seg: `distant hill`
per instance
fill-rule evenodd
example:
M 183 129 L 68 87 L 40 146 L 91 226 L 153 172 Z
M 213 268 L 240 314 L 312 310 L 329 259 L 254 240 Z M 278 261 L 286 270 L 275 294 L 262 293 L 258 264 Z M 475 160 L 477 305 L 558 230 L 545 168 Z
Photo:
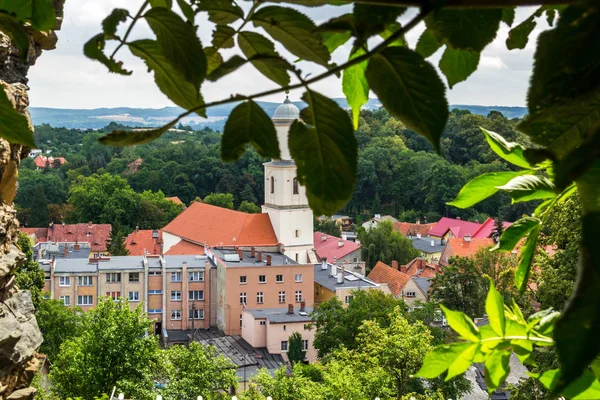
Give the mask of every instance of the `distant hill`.
M 29 108 L 34 125 L 47 124 L 56 127 L 62 127 L 84 129 L 100 129 L 112 121 L 131 126 L 157 126 L 180 114 L 183 110 L 178 107 L 165 107 L 158 109 L 150 109 L 121 107 L 113 108 L 79 109 L 65 109 L 34 107 Z M 183 120 L 183 124 L 190 125 L 197 129 L 207 126 L 216 129 L 222 129 L 225 120 L 237 103 L 232 103 L 208 108 L 206 119 L 196 116 L 192 116 Z M 468 105 L 451 105 L 450 109 L 458 108 L 468 110 L 475 114 L 487 115 L 490 111 L 495 110 L 500 112 L 508 118 L 516 118 L 524 116 L 528 110 L 524 107 L 490 106 Z M 256 101 L 268 115 L 272 115 L 279 103 L 260 101 Z M 370 109 L 376 109 L 382 106 L 377 99 L 370 99 L 365 108 Z M 342 108 L 348 108 L 346 98 L 336 98 L 334 99 Z M 300 108 L 306 107 L 303 102 L 293 102 Z

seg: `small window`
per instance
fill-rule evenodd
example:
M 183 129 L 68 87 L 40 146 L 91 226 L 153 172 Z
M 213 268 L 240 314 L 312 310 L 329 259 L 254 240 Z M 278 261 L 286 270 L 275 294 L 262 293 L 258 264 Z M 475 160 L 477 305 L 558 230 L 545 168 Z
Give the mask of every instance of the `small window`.
M 70 286 L 70 277 L 68 276 L 63 276 L 59 277 L 59 286 L 63 287 L 67 287 Z
M 304 351 L 307 351 L 308 349 L 308 340 L 302 340 L 302 346 Z
M 240 279 L 239 280 L 240 284 L 247 284 L 247 276 L 240 276 Z
M 281 341 L 281 351 L 283 352 L 287 352 L 288 350 L 288 341 Z
M 172 310 L 171 313 L 171 320 L 181 320 L 181 310 Z
M 302 300 L 302 291 L 298 290 L 295 293 L 295 301 L 297 302 L 301 302 Z
M 257 292 L 257 304 L 263 304 L 264 302 L 264 292 Z
M 182 277 L 182 273 L 180 272 L 171 272 L 171 282 L 181 282 Z
M 181 291 L 171 291 L 171 301 L 181 301 Z
M 266 275 L 259 275 L 258 281 L 260 282 L 258 283 L 263 283 L 263 284 L 267 282 Z
M 204 300 L 204 291 L 202 290 L 198 290 L 194 291 L 189 291 L 189 300 Z
M 295 195 L 299 194 L 299 191 L 298 182 L 297 178 L 294 178 L 293 181 L 293 194 Z
M 407 292 L 406 295 L 406 297 L 416 297 L 416 293 L 414 292 Z
M 162 312 L 162 310 L 160 309 L 149 309 L 148 312 L 148 314 L 161 314 Z
M 128 297 L 129 301 L 135 302 L 139 301 L 139 293 L 138 291 L 128 292 Z
M 270 193 L 273 194 L 274 192 L 274 178 L 272 175 L 270 178 Z
M 148 293 L 150 295 L 160 295 L 162 294 L 162 290 L 149 290 Z
M 352 300 L 353 296 L 352 295 L 349 295 L 345 296 L 344 302 L 345 304 L 349 304 Z
M 118 301 L 121 296 L 121 293 L 118 291 L 108 291 L 107 293 L 106 291 L 106 296 L 110 297 L 113 301 Z
M 192 282 L 200 282 L 204 281 L 204 271 L 193 271 L 195 272 L 190 272 L 189 277 L 189 281 Z
M 279 303 L 285 303 L 286 301 L 286 292 L 284 291 L 279 291 L 278 297 Z
M 77 305 L 93 305 L 93 299 L 92 295 L 81 295 L 77 296 Z
M 70 306 L 70 296 L 68 295 L 64 296 L 60 296 L 60 301 L 66 306 Z
M 295 282 L 299 283 L 302 282 L 302 274 L 295 274 Z
M 247 302 L 247 294 L 246 292 L 242 292 L 241 294 L 240 292 L 240 304 L 246 304 Z
M 301 230 L 295 230 L 295 237 L 298 238 L 300 237 L 302 233 Z
M 139 273 L 129 273 L 129 282 L 139 282 Z
M 204 318 L 204 310 L 202 309 L 190 309 L 189 311 L 189 315 L 188 319 L 203 320 Z
M 276 275 L 276 282 L 279 283 L 283 283 L 284 281 L 284 275 Z
M 92 286 L 93 282 L 93 277 L 91 276 L 79 276 L 78 279 L 78 286 Z
M 117 283 L 121 282 L 121 273 L 107 273 L 106 276 L 106 282 L 109 283 Z
M 260 320 L 259 323 L 259 325 L 264 326 L 266 326 L 266 321 L 264 320 Z
M 160 276 L 162 275 L 162 271 L 149 271 L 148 274 L 150 276 Z

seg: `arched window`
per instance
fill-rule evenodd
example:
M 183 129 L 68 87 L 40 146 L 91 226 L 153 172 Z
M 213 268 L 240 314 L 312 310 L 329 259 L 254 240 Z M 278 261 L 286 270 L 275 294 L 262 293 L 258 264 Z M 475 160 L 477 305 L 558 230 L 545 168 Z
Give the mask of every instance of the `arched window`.
M 274 178 L 272 175 L 270 178 L 270 193 L 273 194 L 274 192 Z
M 295 195 L 299 194 L 299 191 L 297 178 L 294 178 L 293 181 L 293 194 Z

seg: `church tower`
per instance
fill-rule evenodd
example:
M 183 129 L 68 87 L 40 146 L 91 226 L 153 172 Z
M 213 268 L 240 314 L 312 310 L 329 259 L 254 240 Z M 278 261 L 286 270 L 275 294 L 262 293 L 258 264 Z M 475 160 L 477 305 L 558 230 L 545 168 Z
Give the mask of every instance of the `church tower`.
M 265 203 L 262 207 L 262 212 L 269 215 L 273 228 L 278 239 L 284 246 L 286 255 L 300 263 L 310 263 L 309 254 L 313 248 L 313 213 L 308 204 L 305 187 L 300 185 L 296 179 L 297 171 L 295 163 L 292 159 L 288 146 L 288 133 L 291 125 L 299 116 L 299 109 L 286 97 L 285 101 L 275 110 L 272 120 L 275 126 L 280 150 L 280 159 L 274 159 L 264 164 L 265 189 Z

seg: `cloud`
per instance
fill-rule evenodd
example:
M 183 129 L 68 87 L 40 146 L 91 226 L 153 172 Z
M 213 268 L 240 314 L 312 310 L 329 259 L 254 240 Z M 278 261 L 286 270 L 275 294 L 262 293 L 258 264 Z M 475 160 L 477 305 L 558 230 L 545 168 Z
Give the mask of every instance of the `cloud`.
M 481 56 L 479 66 L 479 68 L 483 68 L 500 69 L 508 68 L 500 58 L 501 57 L 495 56 Z

